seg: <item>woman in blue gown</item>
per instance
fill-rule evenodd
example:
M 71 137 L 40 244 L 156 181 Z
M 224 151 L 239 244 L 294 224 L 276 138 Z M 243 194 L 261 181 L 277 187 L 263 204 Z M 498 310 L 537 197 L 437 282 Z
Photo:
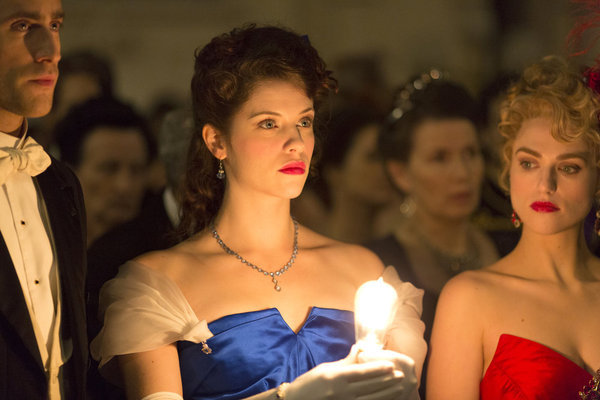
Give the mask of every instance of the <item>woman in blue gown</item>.
M 120 377 L 130 399 L 363 399 L 414 399 L 426 348 L 420 316 L 423 292 L 399 280 L 393 268 L 385 268 L 374 254 L 362 247 L 334 241 L 301 226 L 290 215 L 290 200 L 300 194 L 310 168 L 321 107 L 336 83 L 308 39 L 281 28 L 249 26 L 215 38 L 197 54 L 192 85 L 193 107 L 196 128 L 188 159 L 188 167 L 182 194 L 182 230 L 188 238 L 172 249 L 146 254 L 122 266 L 118 276 L 105 285 L 100 295 L 105 327 L 91 345 L 104 373 Z M 381 277 L 395 287 L 399 297 L 399 308 L 386 336 L 384 351 L 358 351 L 354 345 L 354 294 L 362 283 Z

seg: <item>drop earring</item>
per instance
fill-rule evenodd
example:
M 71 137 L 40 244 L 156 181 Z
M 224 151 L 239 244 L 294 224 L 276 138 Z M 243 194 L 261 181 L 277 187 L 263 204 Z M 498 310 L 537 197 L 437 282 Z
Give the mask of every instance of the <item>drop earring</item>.
M 416 205 L 416 204 L 412 196 L 409 195 L 405 196 L 405 197 L 400 205 L 400 211 L 404 217 L 410 217 L 415 213 Z
M 218 179 L 223 180 L 225 177 L 225 171 L 224 169 L 222 160 L 219 160 L 218 170 L 216 176 Z
M 516 213 L 515 211 L 512 212 L 511 221 L 512 223 L 515 228 L 519 228 L 521 225 L 521 221 L 519 217 Z

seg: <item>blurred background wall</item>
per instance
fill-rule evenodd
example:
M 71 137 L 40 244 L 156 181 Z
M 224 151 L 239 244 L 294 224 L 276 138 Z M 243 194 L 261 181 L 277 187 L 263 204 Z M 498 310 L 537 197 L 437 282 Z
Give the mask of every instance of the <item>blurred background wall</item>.
M 342 88 L 355 84 L 358 79 L 379 79 L 381 84 L 392 87 L 401 83 L 412 75 L 433 66 L 442 68 L 476 92 L 501 70 L 518 69 L 548 53 L 565 54 L 565 38 L 573 23 L 572 8 L 567 0 L 62 0 L 67 16 L 62 34 L 63 54 L 80 49 L 90 49 L 107 57 L 114 65 L 117 94 L 144 110 L 150 109 L 159 99 L 166 98 L 175 101 L 187 101 L 189 84 L 192 74 L 194 50 L 216 35 L 247 22 L 280 24 L 290 27 L 299 33 L 305 33 L 340 79 Z

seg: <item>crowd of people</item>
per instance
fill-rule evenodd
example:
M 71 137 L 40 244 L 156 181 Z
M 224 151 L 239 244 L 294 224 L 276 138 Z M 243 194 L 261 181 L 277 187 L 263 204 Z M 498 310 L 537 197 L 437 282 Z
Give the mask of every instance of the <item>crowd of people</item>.
M 196 50 L 189 106 L 168 104 L 149 117 L 116 95 L 111 62 L 88 50 L 60 56 L 60 29 L 64 14 L 60 0 L 0 0 L 0 398 L 53 399 L 365 399 L 600 399 L 600 258 L 600 210 L 600 72 L 586 72 L 557 55 L 546 57 L 521 71 L 501 75 L 477 96 L 436 68 L 419 72 L 394 90 L 345 90 L 307 37 L 283 27 L 243 25 L 217 36 Z M 379 279 L 392 287 L 398 299 L 380 347 L 358 342 L 355 295 L 361 284 Z

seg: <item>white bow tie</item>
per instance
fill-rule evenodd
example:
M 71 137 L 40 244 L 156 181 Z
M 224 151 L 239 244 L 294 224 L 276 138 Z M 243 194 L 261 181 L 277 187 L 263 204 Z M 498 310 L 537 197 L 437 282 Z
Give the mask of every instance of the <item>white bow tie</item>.
M 9 175 L 14 171 L 19 172 L 23 172 L 31 176 L 35 176 L 43 172 L 51 164 L 51 160 L 48 154 L 44 151 L 43 147 L 36 142 L 32 137 L 27 137 L 21 149 L 10 147 L 0 147 L 0 184 L 4 183 Z

